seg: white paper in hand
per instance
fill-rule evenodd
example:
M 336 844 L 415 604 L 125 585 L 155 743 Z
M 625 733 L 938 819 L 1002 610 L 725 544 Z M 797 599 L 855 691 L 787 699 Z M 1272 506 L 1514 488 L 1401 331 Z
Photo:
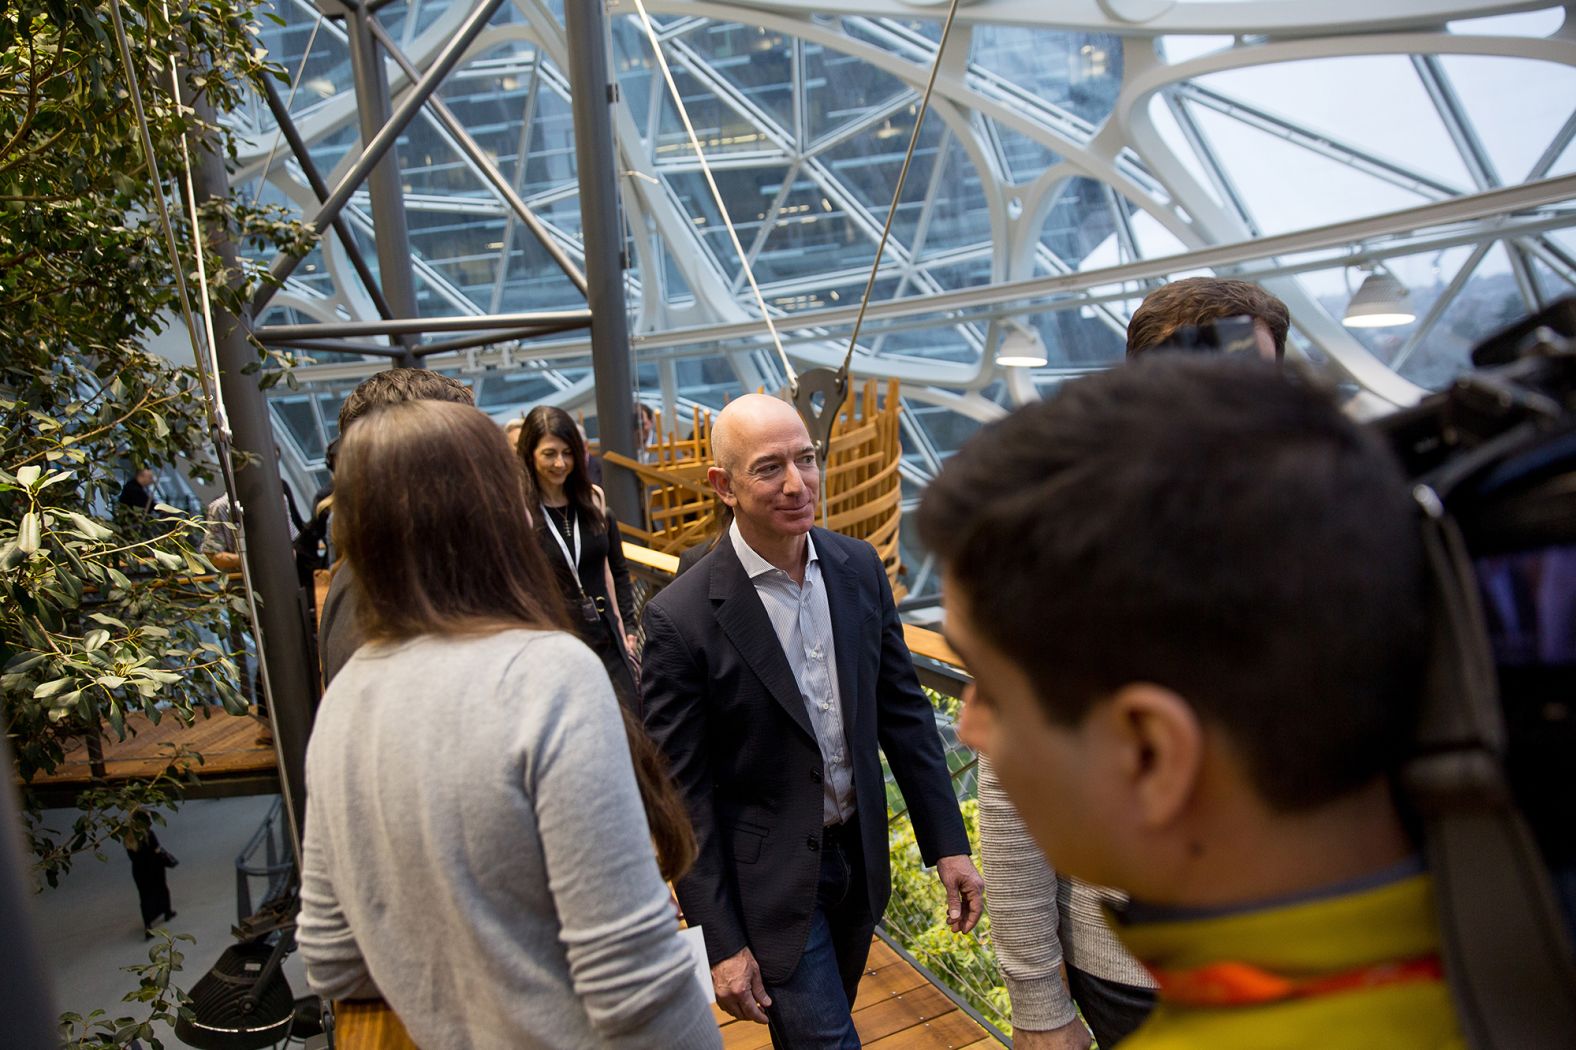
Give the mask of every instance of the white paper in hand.
M 711 976 L 710 966 L 701 927 L 693 926 L 681 929 L 679 933 L 690 953 L 695 967 L 695 975 L 708 1002 L 715 1002 L 715 992 Z

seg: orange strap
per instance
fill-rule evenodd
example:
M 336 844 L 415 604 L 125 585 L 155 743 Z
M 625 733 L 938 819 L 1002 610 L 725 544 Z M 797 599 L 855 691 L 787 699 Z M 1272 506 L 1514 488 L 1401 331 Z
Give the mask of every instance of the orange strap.
M 1254 1006 L 1296 999 L 1304 999 L 1401 984 L 1444 979 L 1440 956 L 1436 954 L 1411 959 L 1382 963 L 1317 977 L 1288 977 L 1245 963 L 1227 961 L 1183 971 L 1151 970 L 1164 1000 L 1181 1006 L 1204 1007 Z

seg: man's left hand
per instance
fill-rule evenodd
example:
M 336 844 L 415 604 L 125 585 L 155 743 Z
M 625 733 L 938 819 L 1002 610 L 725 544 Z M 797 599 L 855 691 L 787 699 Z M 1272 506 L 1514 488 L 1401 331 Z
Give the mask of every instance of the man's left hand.
M 968 855 L 954 855 L 940 858 L 937 863 L 937 874 L 947 894 L 947 924 L 956 933 L 967 933 L 975 927 L 983 912 L 984 894 L 984 882 Z

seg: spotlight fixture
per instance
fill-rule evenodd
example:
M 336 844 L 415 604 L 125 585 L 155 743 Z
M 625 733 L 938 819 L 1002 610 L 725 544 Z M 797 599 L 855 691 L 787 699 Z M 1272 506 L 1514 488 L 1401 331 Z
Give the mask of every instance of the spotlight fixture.
M 1412 323 L 1416 316 L 1410 305 L 1408 289 L 1387 270 L 1376 269 L 1370 272 L 1349 302 L 1343 321 L 1344 326 L 1355 328 L 1375 328 L 1401 326 Z
M 995 360 L 998 365 L 1009 367 L 1042 367 L 1049 363 L 1046 348 L 1038 330 L 1018 320 L 1010 320 L 1002 323 L 1002 333 L 997 348 Z

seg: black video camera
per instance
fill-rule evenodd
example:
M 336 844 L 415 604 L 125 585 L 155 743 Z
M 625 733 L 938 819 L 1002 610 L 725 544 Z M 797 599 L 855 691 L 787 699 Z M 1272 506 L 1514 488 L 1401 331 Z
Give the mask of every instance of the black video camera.
M 1448 976 L 1469 1044 L 1476 1048 L 1576 1044 L 1576 726 L 1576 298 L 1569 298 L 1484 342 L 1472 352 L 1476 368 L 1448 389 L 1374 424 L 1393 444 L 1414 487 L 1430 574 L 1430 666 L 1412 756 L 1399 777 L 1400 792 L 1421 822 L 1425 850 L 1435 882 Z

